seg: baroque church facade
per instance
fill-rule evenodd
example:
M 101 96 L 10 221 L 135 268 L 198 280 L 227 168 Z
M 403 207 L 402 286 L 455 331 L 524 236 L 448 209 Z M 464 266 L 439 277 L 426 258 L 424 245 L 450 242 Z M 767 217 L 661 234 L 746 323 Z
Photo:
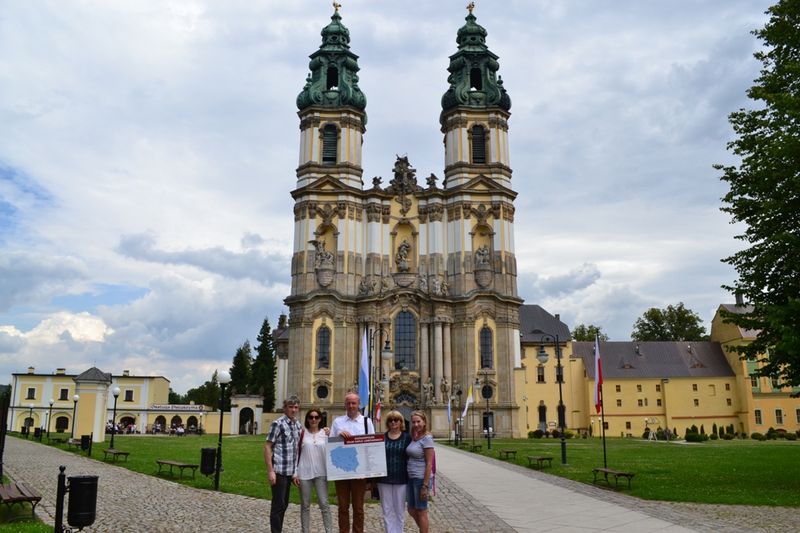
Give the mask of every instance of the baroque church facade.
M 447 401 L 456 396 L 462 406 L 472 384 L 491 415 L 483 422 L 500 436 L 518 435 L 515 370 L 521 366 L 519 312 L 522 301 L 518 296 L 514 236 L 514 193 L 509 159 L 508 130 L 511 103 L 498 72 L 498 57 L 487 48 L 485 31 L 471 11 L 457 34 L 458 47 L 449 62 L 449 87 L 441 99 L 440 127 L 444 138 L 444 176 L 418 177 L 408 157 L 397 157 L 390 179 L 376 178 L 364 183 L 361 152 L 367 125 L 366 97 L 358 86 L 358 57 L 350 50 L 350 36 L 337 9 L 322 32 L 322 45 L 310 56 L 309 75 L 297 101 L 300 124 L 300 154 L 294 198 L 294 246 L 291 264 L 291 294 L 286 298 L 288 346 L 278 365 L 278 395 L 297 393 L 304 405 L 317 405 L 334 414 L 341 412 L 345 393 L 356 389 L 364 337 L 370 356 L 373 401 L 407 412 L 418 407 L 429 411 L 435 434 L 447 433 Z

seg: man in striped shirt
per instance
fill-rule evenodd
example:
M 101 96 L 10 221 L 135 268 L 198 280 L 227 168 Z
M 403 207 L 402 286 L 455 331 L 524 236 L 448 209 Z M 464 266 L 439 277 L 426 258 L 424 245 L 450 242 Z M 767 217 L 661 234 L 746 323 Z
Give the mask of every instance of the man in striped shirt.
M 269 481 L 272 488 L 272 500 L 270 514 L 270 527 L 272 533 L 280 533 L 282 530 L 285 512 L 288 506 L 290 489 L 297 462 L 298 447 L 301 430 L 301 425 L 297 419 L 299 408 L 299 398 L 293 395 L 285 399 L 283 403 L 284 415 L 272 422 L 266 440 L 264 450 L 264 457 L 268 472 Z

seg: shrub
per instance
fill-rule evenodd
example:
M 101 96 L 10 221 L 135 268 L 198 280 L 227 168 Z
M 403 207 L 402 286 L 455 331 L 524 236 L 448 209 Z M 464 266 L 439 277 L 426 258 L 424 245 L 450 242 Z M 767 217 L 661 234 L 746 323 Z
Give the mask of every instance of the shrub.
M 709 438 L 711 439 L 709 440 L 718 440 L 719 438 L 718 434 L 716 433 L 712 433 Z
M 730 433 L 725 433 L 722 438 L 725 440 L 732 440 L 734 439 L 734 435 Z
M 791 441 L 796 441 L 798 438 L 796 434 L 794 433 L 786 433 L 784 437 L 786 440 Z
M 674 427 L 673 430 L 673 438 L 678 438 L 679 436 L 678 432 L 676 427 Z
M 644 431 L 642 437 L 645 440 L 649 438 L 650 430 L 650 429 L 648 426 Z
M 712 432 L 713 434 L 717 434 L 718 432 L 718 427 L 715 422 L 714 424 L 713 422 L 712 428 Z
M 544 432 L 540 429 L 536 429 L 536 430 L 528 432 L 528 438 L 533 438 L 540 439 L 544 436 Z
M 664 430 L 659 428 L 656 432 L 656 438 L 659 440 L 666 440 L 666 435 L 664 431 Z
M 696 425 L 692 425 L 690 429 L 691 430 L 687 429 L 687 434 L 690 430 L 693 433 L 697 433 L 699 434 L 700 432 L 697 426 Z
M 574 437 L 575 435 L 576 434 L 572 431 L 567 429 L 566 431 L 565 429 L 564 435 L 566 439 L 570 439 Z
M 559 438 L 560 436 L 559 430 L 555 429 L 551 431 L 551 436 L 554 438 Z
M 759 432 L 754 432 L 749 436 L 754 440 L 766 440 L 764 436 L 764 435 Z
M 705 426 L 701 424 L 700 429 L 700 433 L 701 435 L 705 435 L 706 433 L 704 427 Z
M 702 435 L 698 433 L 688 432 L 685 437 L 686 442 L 703 442 L 704 440 L 704 435 Z

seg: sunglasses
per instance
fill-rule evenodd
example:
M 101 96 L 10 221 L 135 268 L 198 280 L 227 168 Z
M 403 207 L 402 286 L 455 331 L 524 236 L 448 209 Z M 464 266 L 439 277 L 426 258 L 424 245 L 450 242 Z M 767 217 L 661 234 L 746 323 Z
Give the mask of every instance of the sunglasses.
M 398 419 L 392 419 L 388 420 L 388 423 L 391 423 L 398 422 L 399 424 L 400 420 Z
M 318 416 L 313 415 L 308 417 L 309 420 L 317 420 L 321 418 Z

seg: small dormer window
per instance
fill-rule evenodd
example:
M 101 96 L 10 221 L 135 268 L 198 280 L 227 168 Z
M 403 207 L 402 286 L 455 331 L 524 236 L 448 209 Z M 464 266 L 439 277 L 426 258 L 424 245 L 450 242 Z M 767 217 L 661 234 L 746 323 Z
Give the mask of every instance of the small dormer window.
M 322 163 L 328 165 L 335 165 L 337 161 L 338 130 L 334 124 L 327 124 L 323 129 L 322 142 Z
M 339 82 L 338 69 L 334 66 L 329 66 L 326 73 L 326 90 L 334 90 L 338 89 Z
M 481 91 L 482 89 L 482 81 L 481 70 L 478 68 L 472 68 L 470 71 L 470 89 Z
M 472 164 L 486 164 L 486 132 L 483 126 L 479 125 L 475 125 L 472 129 Z

